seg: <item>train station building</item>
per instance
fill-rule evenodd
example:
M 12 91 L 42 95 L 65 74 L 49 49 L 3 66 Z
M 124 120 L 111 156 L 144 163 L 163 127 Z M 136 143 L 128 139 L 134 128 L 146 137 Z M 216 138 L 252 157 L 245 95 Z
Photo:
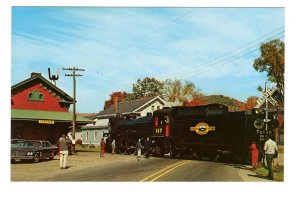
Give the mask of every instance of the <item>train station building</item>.
M 73 98 L 45 78 L 39 73 L 31 73 L 31 75 L 28 79 L 16 84 L 11 87 L 11 139 L 18 138 L 28 139 L 47 140 L 54 144 L 62 134 L 67 134 L 72 126 L 73 113 L 69 111 L 70 106 L 73 102 Z M 78 115 L 76 121 L 76 126 L 82 126 L 93 121 Z

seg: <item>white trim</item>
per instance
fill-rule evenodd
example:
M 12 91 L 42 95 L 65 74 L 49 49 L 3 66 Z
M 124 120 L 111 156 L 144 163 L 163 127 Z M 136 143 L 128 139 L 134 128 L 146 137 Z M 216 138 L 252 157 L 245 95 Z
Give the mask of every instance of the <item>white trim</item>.
M 86 141 L 89 141 L 89 132 L 87 130 L 86 135 L 86 139 L 85 137 Z
M 157 96 L 155 97 L 144 104 L 131 112 L 136 112 L 143 107 L 147 106 L 146 105 L 151 103 L 157 99 L 161 100 L 166 106 L 167 104 L 168 103 L 161 98 L 162 97 Z
M 98 134 L 96 129 L 94 132 L 94 141 L 98 141 Z M 97 136 L 97 137 L 96 138 L 96 136 Z

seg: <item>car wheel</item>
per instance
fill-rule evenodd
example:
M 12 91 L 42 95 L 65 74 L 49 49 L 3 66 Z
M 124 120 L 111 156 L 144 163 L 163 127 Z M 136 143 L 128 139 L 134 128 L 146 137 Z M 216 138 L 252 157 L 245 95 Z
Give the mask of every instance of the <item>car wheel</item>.
M 34 163 L 38 163 L 40 160 L 40 154 L 38 153 L 37 152 L 34 156 L 33 161 Z

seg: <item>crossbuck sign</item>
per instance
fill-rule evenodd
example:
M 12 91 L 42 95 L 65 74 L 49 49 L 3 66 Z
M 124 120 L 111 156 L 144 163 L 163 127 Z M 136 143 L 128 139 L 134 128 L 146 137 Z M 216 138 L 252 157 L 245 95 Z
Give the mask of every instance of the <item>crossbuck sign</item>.
M 257 101 L 257 106 L 256 104 L 255 108 L 259 108 L 266 102 L 267 104 L 267 101 L 271 103 L 271 104 L 275 106 L 277 105 L 277 101 L 272 98 L 272 94 L 278 89 L 275 87 L 270 88 L 272 89 L 267 89 L 264 93 L 263 91 L 263 96 L 259 99 Z

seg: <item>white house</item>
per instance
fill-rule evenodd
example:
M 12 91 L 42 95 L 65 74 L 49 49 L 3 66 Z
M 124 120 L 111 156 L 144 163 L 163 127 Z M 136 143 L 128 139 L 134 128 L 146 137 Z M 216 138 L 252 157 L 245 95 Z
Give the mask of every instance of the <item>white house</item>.
M 157 97 L 151 97 L 140 99 L 130 101 L 118 102 L 117 105 L 112 105 L 108 108 L 100 112 L 94 116 L 95 121 L 95 125 L 89 124 L 83 127 L 82 128 L 82 144 L 99 144 L 102 137 L 106 137 L 105 133 L 109 132 L 108 126 L 109 122 L 109 118 L 112 118 L 119 114 L 125 115 L 134 114 L 138 116 L 144 116 L 151 115 L 156 110 L 162 109 L 163 107 L 167 107 L 170 105 L 160 97 L 156 96 Z

